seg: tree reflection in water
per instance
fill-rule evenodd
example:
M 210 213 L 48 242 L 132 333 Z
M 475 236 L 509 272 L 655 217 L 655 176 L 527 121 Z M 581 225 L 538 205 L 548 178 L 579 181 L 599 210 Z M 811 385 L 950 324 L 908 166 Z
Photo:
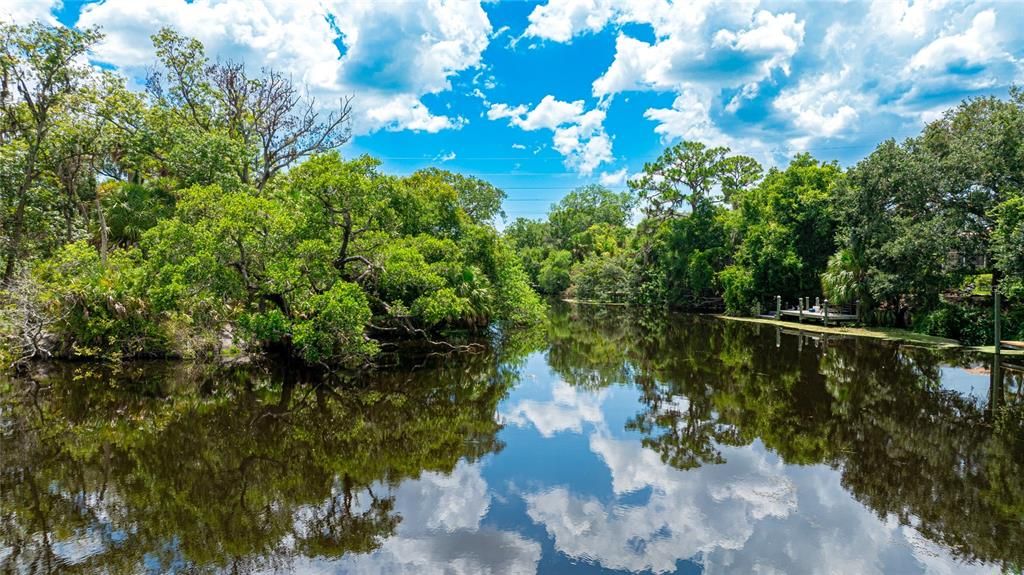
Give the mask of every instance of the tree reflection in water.
M 83 364 L 54 366 L 26 381 L 0 382 L 0 572 L 50 573 L 233 572 L 292 571 L 314 560 L 348 556 L 346 565 L 369 566 L 418 521 L 420 535 L 432 529 L 422 513 L 410 515 L 397 488 L 463 471 L 470 483 L 432 484 L 455 504 L 477 495 L 465 518 L 445 515 L 448 527 L 434 550 L 442 566 L 456 558 L 492 559 L 492 572 L 535 569 L 542 545 L 519 534 L 481 524 L 493 490 L 471 464 L 502 449 L 496 412 L 531 351 L 542 348 L 547 365 L 582 397 L 589 414 L 604 421 L 595 397 L 611 385 L 635 386 L 639 400 L 625 426 L 642 437 L 644 451 L 631 442 L 595 434 L 586 448 L 636 464 L 638 482 L 658 459 L 678 469 L 714 470 L 757 440 L 789 465 L 826 465 L 837 471 L 843 488 L 884 521 L 895 519 L 967 561 L 981 561 L 1019 570 L 1024 562 L 1024 374 L 1009 358 L 997 368 L 989 360 L 863 340 L 801 336 L 768 326 L 625 309 L 556 306 L 545 334 L 511 338 L 483 353 L 453 356 L 413 367 L 400 366 L 341 384 L 279 368 L 207 369 L 168 364 L 137 364 L 116 372 Z M 598 501 L 571 483 L 542 490 L 520 486 L 494 498 L 523 496 L 528 512 L 552 511 L 555 499 Z M 994 372 L 986 398 L 974 398 L 942 388 L 944 366 L 952 364 Z M 428 553 L 426 539 L 407 539 L 401 548 L 422 558 Z M 751 535 L 722 522 L 713 526 L 740 541 Z M 542 459 L 556 451 L 531 452 L 539 467 L 571 464 Z M 527 529 L 538 520 L 523 517 L 514 527 Z M 537 428 L 544 440 L 562 428 Z
M 789 464 L 826 464 L 840 471 L 843 486 L 881 518 L 894 517 L 964 559 L 997 563 L 1008 569 L 1024 568 L 1024 401 L 1024 371 L 991 365 L 991 358 L 975 358 L 860 339 L 800 335 L 774 327 L 693 316 L 671 316 L 576 305 L 563 310 L 553 323 L 548 361 L 567 383 L 595 387 L 627 382 L 640 387 L 642 409 L 626 426 L 643 434 L 643 445 L 657 452 L 665 463 L 684 470 L 725 461 L 718 446 L 745 446 L 757 439 Z M 941 388 L 941 364 L 974 364 L 993 373 L 988 399 L 980 400 Z
M 27 381 L 8 382 L 0 414 L 0 571 L 29 573 L 175 571 L 226 571 L 237 573 L 284 569 L 297 557 L 331 557 L 372 551 L 395 530 L 401 518 L 393 512 L 392 487 L 426 471 L 451 472 L 460 460 L 472 461 L 501 449 L 494 414 L 498 403 L 516 379 L 516 361 L 498 361 L 492 353 L 462 356 L 416 369 L 374 374 L 372 383 L 349 382 L 342 390 L 303 373 L 249 368 L 205 370 L 181 365 L 141 364 L 119 371 L 82 365 L 53 366 Z

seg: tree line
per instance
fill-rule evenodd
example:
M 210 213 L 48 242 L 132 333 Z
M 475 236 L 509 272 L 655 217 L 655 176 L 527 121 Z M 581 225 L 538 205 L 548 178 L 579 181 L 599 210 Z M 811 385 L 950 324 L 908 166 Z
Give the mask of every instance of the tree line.
M 430 167 L 406 176 L 386 174 L 372 157 L 344 158 L 336 149 L 349 140 L 353 100 L 319 103 L 279 70 L 252 71 L 240 62 L 209 61 L 201 43 L 165 28 L 152 37 L 156 58 L 141 90 L 132 90 L 122 77 L 88 64 L 88 54 L 101 32 L 35 24 L 0 26 L 0 355 L 4 365 L 41 358 L 203 357 L 233 351 L 274 352 L 312 364 L 361 366 L 395 341 L 412 338 L 436 348 L 456 349 L 454 332 L 479 332 L 492 325 L 524 325 L 542 321 L 544 306 L 537 293 L 586 300 L 756 314 L 778 295 L 787 303 L 819 294 L 837 305 L 857 301 L 867 323 L 904 326 L 973 343 L 990 342 L 991 304 L 984 301 L 998 290 L 1008 299 L 1007 337 L 1024 337 L 1024 104 L 1024 92 L 965 101 L 904 142 L 888 140 L 850 169 L 800 153 L 784 168 L 763 169 L 754 159 L 696 141 L 669 146 L 619 193 L 594 185 L 575 189 L 554 205 L 544 220 L 515 219 L 500 233 L 493 223 L 502 213 L 503 191 L 480 179 Z
M 434 335 L 448 330 L 475 331 L 497 322 L 515 326 L 540 321 L 544 310 L 513 251 L 492 225 L 506 194 L 485 181 L 436 169 L 425 169 L 403 177 L 384 173 L 374 157 L 343 158 L 336 149 L 350 138 L 351 99 L 329 104 L 317 102 L 283 73 L 266 69 L 255 75 L 240 62 L 210 62 L 201 43 L 166 28 L 152 37 L 157 58 L 141 91 L 130 90 L 123 78 L 88 65 L 87 55 L 101 33 L 38 24 L 0 26 L 0 193 L 3 361 L 7 364 L 38 358 L 202 357 L 235 350 L 279 353 L 308 363 L 333 366 L 362 365 L 393 341 L 411 338 L 446 350 L 458 346 Z
M 860 303 L 862 322 L 896 326 L 975 343 L 991 343 L 992 295 L 999 291 L 1007 300 L 1005 336 L 1024 340 L 1024 314 L 1019 303 L 1024 292 L 1024 90 L 1014 87 L 1006 99 L 991 97 L 968 99 L 905 141 L 886 140 L 858 164 L 844 170 L 838 163 L 818 160 L 806 153 L 796 155 L 786 167 L 764 170 L 754 159 L 690 140 L 670 147 L 628 182 L 628 192 L 617 193 L 600 186 L 580 187 L 552 206 L 545 220 L 517 219 L 504 232 L 517 248 L 537 290 L 578 299 L 669 306 L 695 310 L 723 309 L 729 314 L 746 315 L 773 310 L 776 296 L 792 306 L 802 297 L 823 297 L 838 305 Z

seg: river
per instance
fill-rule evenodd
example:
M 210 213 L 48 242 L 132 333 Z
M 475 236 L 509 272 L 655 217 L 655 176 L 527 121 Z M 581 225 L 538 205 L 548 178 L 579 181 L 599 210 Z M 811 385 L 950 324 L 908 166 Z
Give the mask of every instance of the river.
M 43 366 L 27 378 L 0 381 L 0 572 L 27 573 L 769 573 L 994 573 L 1024 567 L 1024 372 L 1008 358 L 996 368 L 990 358 L 863 339 L 803 335 L 772 326 L 618 308 L 555 305 L 545 329 L 494 336 L 484 352 L 412 357 L 363 377 L 331 377 L 277 364 L 218 366 L 143 361 L 118 367 L 65 363 Z

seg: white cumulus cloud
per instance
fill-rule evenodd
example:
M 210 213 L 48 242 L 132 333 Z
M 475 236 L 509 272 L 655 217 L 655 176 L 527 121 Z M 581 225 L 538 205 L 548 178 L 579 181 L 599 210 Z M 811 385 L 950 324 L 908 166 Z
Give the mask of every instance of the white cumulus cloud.
M 1024 12 L 1011 3 L 976 0 L 880 0 L 828 3 L 712 0 L 692 1 L 654 0 L 550 0 L 534 9 L 524 35 L 552 42 L 569 42 L 573 37 L 605 31 L 616 35 L 614 58 L 592 84 L 592 94 L 603 102 L 629 90 L 675 94 L 672 106 L 652 106 L 643 113 L 665 141 L 680 138 L 700 139 L 777 163 L 790 152 L 793 142 L 808 147 L 823 139 L 875 142 L 884 135 L 916 132 L 921 124 L 970 94 L 1003 93 L 1010 84 L 1024 82 Z
M 909 70 L 943 70 L 952 65 L 971 65 L 984 64 L 1004 54 L 999 47 L 999 36 L 996 27 L 996 12 L 990 8 L 975 15 L 969 28 L 961 33 L 941 36 L 921 49 L 909 61 Z
M 56 19 L 52 12 L 63 4 L 60 0 L 4 0 L 0 5 L 0 22 L 5 21 L 19 23 L 25 23 L 36 20 L 49 24 L 56 24 Z
M 605 186 L 611 187 L 620 186 L 626 182 L 627 168 L 623 168 L 619 170 L 611 172 L 601 172 L 599 179 L 599 183 Z
M 801 81 L 794 87 L 782 91 L 773 103 L 775 107 L 790 116 L 798 127 L 813 136 L 833 136 L 849 128 L 858 119 L 858 111 L 850 104 L 864 105 L 858 93 L 852 93 L 844 88 L 845 81 L 851 73 L 850 67 L 844 67 L 839 73 L 825 73 L 815 78 L 807 78 Z
M 419 3 L 372 3 L 341 0 L 298 0 L 289 2 L 226 0 L 109 0 L 83 7 L 77 26 L 101 26 L 106 36 L 95 50 L 95 59 L 115 66 L 131 77 L 141 78 L 155 59 L 149 36 L 166 25 L 203 42 L 210 57 L 243 61 L 252 68 L 271 67 L 291 74 L 294 80 L 308 86 L 312 94 L 328 105 L 344 95 L 355 95 L 355 129 L 358 134 L 383 129 L 433 132 L 462 127 L 466 119 L 432 113 L 421 100 L 424 95 L 450 90 L 452 76 L 481 65 L 481 56 L 489 41 L 491 25 L 479 2 L 456 0 L 431 0 Z M 343 46 L 340 53 L 336 41 Z
M 510 106 L 504 103 L 491 104 L 486 116 L 491 120 L 508 119 L 509 125 L 528 131 L 549 130 L 553 132 L 552 147 L 563 156 L 566 166 L 584 175 L 589 175 L 602 164 L 613 161 L 612 140 L 605 130 L 603 124 L 606 114 L 605 110 L 598 108 L 586 111 L 584 101 L 580 100 L 569 102 L 561 101 L 551 95 L 547 95 L 532 109 L 525 105 Z

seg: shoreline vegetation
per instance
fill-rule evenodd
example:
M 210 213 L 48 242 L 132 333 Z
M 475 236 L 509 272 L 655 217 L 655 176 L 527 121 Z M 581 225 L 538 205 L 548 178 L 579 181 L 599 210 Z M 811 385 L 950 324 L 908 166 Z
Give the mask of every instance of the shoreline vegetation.
M 544 296 L 702 313 L 718 311 L 743 319 L 808 296 L 861 310 L 862 328 L 821 328 L 830 332 L 934 344 L 953 339 L 979 350 L 993 342 L 993 298 L 1002 296 L 1002 339 L 1024 341 L 1024 90 L 966 100 L 902 143 L 889 138 L 853 167 L 799 153 L 785 166 L 765 168 L 756 160 L 726 148 L 688 140 L 669 146 L 618 193 L 595 183 L 569 191 L 540 220 L 518 218 L 499 229 L 506 192 L 479 178 L 430 167 L 406 175 L 386 173 L 375 157 L 344 157 L 357 101 L 317 102 L 279 70 L 248 71 L 243 62 L 211 62 L 200 42 L 165 28 L 152 37 L 157 58 L 141 91 L 130 89 L 122 76 L 88 65 L 88 54 L 103 32 L 37 24 L 0 26 L 0 287 L 0 362 L 4 368 L 55 358 L 110 361 L 135 358 L 216 358 L 225 353 L 281 357 L 330 370 L 367 368 L 404 342 L 414 341 L 438 353 L 479 350 L 476 338 L 503 337 L 501 330 L 544 324 Z
M 994 346 L 979 346 L 967 345 L 957 340 L 925 334 L 899 328 L 872 326 L 827 326 L 811 323 L 802 323 L 795 321 L 756 317 L 735 316 L 717 313 L 707 313 L 702 315 L 721 320 L 755 323 L 775 326 L 808 333 L 826 334 L 884 340 L 902 344 L 927 347 L 946 350 L 957 350 L 994 354 Z M 629 306 L 632 304 L 589 300 L 583 300 L 564 298 L 563 302 L 575 305 L 598 306 Z M 1008 356 L 1024 356 L 1024 350 L 1004 349 L 999 353 Z

